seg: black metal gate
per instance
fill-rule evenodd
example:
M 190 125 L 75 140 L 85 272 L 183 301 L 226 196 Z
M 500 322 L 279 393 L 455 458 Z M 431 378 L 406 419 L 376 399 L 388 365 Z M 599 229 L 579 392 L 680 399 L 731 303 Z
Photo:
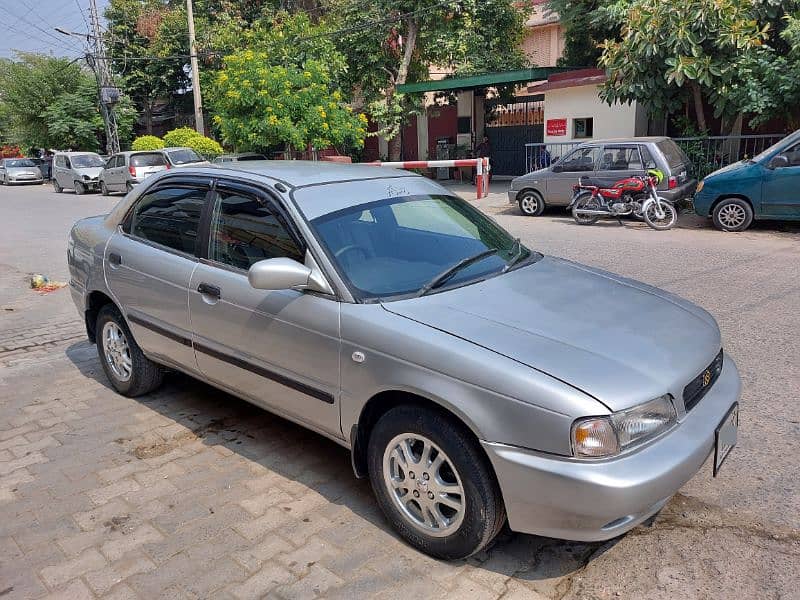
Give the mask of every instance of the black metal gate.
M 515 98 L 515 102 L 506 104 L 494 103 L 486 103 L 491 112 L 487 117 L 485 132 L 492 146 L 491 166 L 493 175 L 517 176 L 527 173 L 525 143 L 542 143 L 544 139 L 544 96 L 540 95 Z
M 522 125 L 522 126 L 488 127 L 485 130 L 492 146 L 491 161 L 491 167 L 493 175 L 505 175 L 516 176 L 524 174 L 528 171 L 525 164 L 526 153 L 525 148 L 525 143 L 543 143 L 544 125 Z

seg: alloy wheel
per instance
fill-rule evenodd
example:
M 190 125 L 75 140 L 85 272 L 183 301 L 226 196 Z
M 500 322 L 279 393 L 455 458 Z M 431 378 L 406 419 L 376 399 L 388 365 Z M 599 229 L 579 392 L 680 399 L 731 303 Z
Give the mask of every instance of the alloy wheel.
M 461 479 L 450 458 L 435 444 L 425 436 L 415 433 L 404 433 L 394 437 L 386 447 L 383 457 L 383 479 L 390 497 L 410 525 L 425 534 L 436 537 L 447 536 L 458 530 L 465 516 L 465 494 Z
M 741 206 L 737 204 L 726 204 L 725 206 L 721 207 L 718 213 L 718 221 L 724 226 L 731 229 L 735 229 L 740 227 L 745 223 L 747 216 L 745 209 Z
M 120 381 L 124 382 L 130 379 L 132 372 L 132 362 L 129 345 L 125 334 L 121 328 L 113 320 L 105 323 L 102 333 L 103 339 L 103 346 L 105 359 L 109 367 L 114 374 Z
M 528 215 L 537 215 L 540 209 L 538 197 L 530 193 L 523 196 L 520 201 L 521 208 L 524 213 Z

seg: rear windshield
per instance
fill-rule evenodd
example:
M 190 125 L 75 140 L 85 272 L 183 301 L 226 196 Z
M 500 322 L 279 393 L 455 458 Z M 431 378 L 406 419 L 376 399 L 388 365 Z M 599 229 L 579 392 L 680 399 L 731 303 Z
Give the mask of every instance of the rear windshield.
M 7 160 L 5 163 L 6 167 L 10 168 L 29 167 L 36 167 L 35 163 L 29 159 L 17 159 L 15 160 Z
M 689 159 L 680 147 L 671 139 L 667 139 L 659 142 L 656 144 L 660 151 L 661 151 L 670 167 L 676 167 L 689 164 Z
M 131 156 L 130 161 L 130 165 L 136 167 L 161 166 L 166 165 L 166 159 L 161 153 L 145 153 L 143 154 L 136 154 Z
M 204 159 L 199 156 L 193 149 L 182 149 L 180 150 L 170 151 L 169 154 L 170 161 L 174 164 L 179 165 L 187 164 L 197 162 L 202 162 Z

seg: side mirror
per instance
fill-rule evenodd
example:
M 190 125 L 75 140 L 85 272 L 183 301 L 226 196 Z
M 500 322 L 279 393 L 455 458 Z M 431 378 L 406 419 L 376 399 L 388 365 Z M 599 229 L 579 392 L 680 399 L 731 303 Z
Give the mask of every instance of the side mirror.
M 551 167 L 551 171 L 555 173 L 559 173 L 563 171 L 563 167 L 560 165 L 554 165 Z
M 251 266 L 248 272 L 248 280 L 252 288 L 264 290 L 281 290 L 292 289 L 309 290 L 329 294 L 334 293 L 320 272 L 289 258 L 281 257 L 279 258 L 267 259 L 257 262 Z
M 790 166 L 790 162 L 787 156 L 783 154 L 779 154 L 770 159 L 767 165 L 767 168 L 773 170 L 775 169 L 788 167 Z

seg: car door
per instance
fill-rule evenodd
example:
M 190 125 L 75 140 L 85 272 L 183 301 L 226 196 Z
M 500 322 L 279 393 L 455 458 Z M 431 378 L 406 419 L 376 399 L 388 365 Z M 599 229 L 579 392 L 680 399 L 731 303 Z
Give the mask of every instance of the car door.
M 764 173 L 762 185 L 762 213 L 766 216 L 782 218 L 789 218 L 800 217 L 800 142 L 781 151 L 778 156 L 782 156 L 787 159 L 788 165 L 772 168 L 764 167 Z
M 600 148 L 596 146 L 583 146 L 571 151 L 550 168 L 550 172 L 546 176 L 546 196 L 545 203 L 553 205 L 568 205 L 572 198 L 573 192 L 572 187 L 577 184 L 581 176 L 593 175 L 600 152 Z
M 101 173 L 102 180 L 105 184 L 107 189 L 112 191 L 115 189 L 113 185 L 113 169 L 117 159 L 117 155 L 112 155 L 107 161 L 103 171 Z
M 71 166 L 68 157 L 64 155 L 58 155 L 54 162 L 54 178 L 61 188 L 70 188 L 73 183 L 67 176 Z
M 0 182 L 2 182 L 5 180 L 5 176 L 6 172 L 5 165 L 6 161 L 4 159 L 0 159 Z
M 637 144 L 605 144 L 597 166 L 596 177 L 611 180 L 618 180 L 637 175 L 645 175 L 644 162 Z
M 188 306 L 188 289 L 192 274 L 198 264 L 196 247 L 200 229 L 201 216 L 209 189 L 207 185 L 190 180 L 180 181 L 171 180 L 146 191 L 132 207 L 118 231 L 114 233 L 106 247 L 104 264 L 107 283 L 124 314 L 135 338 L 145 353 L 160 362 L 193 372 L 197 370 L 191 339 Z
M 339 414 L 339 302 L 332 297 L 289 289 L 272 291 L 256 290 L 249 285 L 247 271 L 252 264 L 268 258 L 288 257 L 304 263 L 305 250 L 279 205 L 265 192 L 232 182 L 219 182 L 214 193 L 213 208 L 210 218 L 207 256 L 193 272 L 189 294 L 189 307 L 198 367 L 208 379 L 267 408 L 328 434 L 341 437 Z

